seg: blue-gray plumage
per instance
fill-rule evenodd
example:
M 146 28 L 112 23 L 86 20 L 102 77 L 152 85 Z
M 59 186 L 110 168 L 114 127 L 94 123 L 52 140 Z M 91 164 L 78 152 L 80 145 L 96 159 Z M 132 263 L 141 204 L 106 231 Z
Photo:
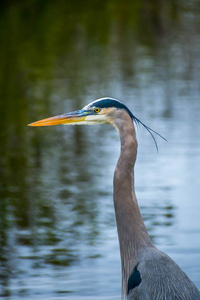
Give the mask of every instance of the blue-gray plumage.
M 137 300 L 200 300 L 200 292 L 182 270 L 169 256 L 158 250 L 152 242 L 148 234 L 140 213 L 135 193 L 134 182 L 134 169 L 137 153 L 137 141 L 134 124 L 133 122 L 142 124 L 150 133 L 156 143 L 153 133 L 157 133 L 136 118 L 124 104 L 112 98 L 102 98 L 91 103 L 83 108 L 82 110 L 49 118 L 30 124 L 32 126 L 45 126 L 61 124 L 109 124 L 113 125 L 119 134 L 121 143 L 121 150 L 117 165 L 115 169 L 113 182 L 114 188 L 113 196 L 120 249 L 122 270 L 122 299 Z

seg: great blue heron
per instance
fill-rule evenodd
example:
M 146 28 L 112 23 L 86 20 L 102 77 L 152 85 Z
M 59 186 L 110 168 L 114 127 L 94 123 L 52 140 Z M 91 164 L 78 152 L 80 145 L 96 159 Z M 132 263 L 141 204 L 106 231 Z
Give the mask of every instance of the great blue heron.
M 64 125 L 75 124 L 87 124 L 91 125 L 96 124 L 109 124 L 113 125 L 119 134 L 121 142 L 121 151 L 119 159 L 114 172 L 114 203 L 116 219 L 120 248 L 122 272 L 122 299 L 153 300 L 195 300 L 200 299 L 200 292 L 193 283 L 182 270 L 169 256 L 158 250 L 152 242 L 148 234 L 139 210 L 134 187 L 134 165 L 136 160 L 137 150 L 137 141 L 134 123 L 140 123 L 149 131 L 156 142 L 152 132 L 156 133 L 134 116 L 126 106 L 118 100 L 110 98 L 103 98 L 90 103 L 81 110 L 45 119 L 29 124 L 31 126 L 46 126 L 62 124 Z

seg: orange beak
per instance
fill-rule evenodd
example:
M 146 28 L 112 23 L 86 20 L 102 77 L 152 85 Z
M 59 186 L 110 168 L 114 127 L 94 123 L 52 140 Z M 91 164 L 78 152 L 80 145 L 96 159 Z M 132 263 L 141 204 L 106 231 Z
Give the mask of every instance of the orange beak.
M 44 119 L 28 124 L 28 126 L 50 126 L 62 124 L 62 125 L 75 123 L 79 123 L 84 122 L 84 121 L 86 117 L 90 112 L 87 112 L 89 111 L 82 109 L 84 110 L 81 110 L 73 112 L 60 115 Z

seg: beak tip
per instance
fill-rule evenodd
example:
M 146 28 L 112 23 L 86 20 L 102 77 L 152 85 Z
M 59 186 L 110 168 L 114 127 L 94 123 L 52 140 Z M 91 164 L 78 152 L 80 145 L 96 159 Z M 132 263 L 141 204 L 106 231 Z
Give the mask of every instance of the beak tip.
M 29 123 L 30 124 L 26 125 L 30 127 L 35 126 L 34 123 Z
M 26 126 L 33 127 L 46 126 L 48 125 L 44 125 L 36 124 L 39 122 L 32 122 L 34 123 L 30 123 Z

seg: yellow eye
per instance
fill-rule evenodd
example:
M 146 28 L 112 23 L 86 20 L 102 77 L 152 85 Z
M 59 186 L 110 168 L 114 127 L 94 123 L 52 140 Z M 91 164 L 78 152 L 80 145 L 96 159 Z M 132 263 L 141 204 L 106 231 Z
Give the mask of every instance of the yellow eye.
M 95 108 L 94 111 L 95 113 L 99 113 L 100 112 L 100 108 Z

